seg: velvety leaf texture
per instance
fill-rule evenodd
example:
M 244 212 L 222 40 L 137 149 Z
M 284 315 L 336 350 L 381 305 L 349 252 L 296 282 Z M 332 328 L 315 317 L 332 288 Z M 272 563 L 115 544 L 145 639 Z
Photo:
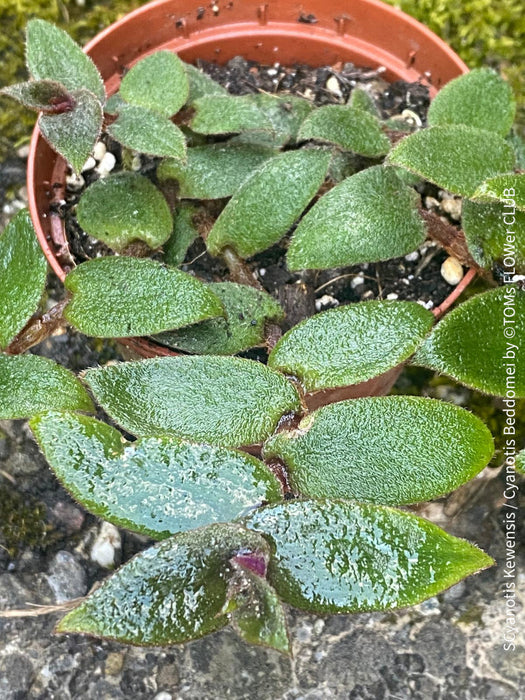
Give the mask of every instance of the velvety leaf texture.
M 243 258 L 249 257 L 270 247 L 281 239 L 300 215 L 318 190 L 325 178 L 330 160 L 330 154 L 322 151 L 314 150 L 297 150 L 283 153 L 266 162 L 248 178 L 226 206 L 217 220 L 206 241 L 208 249 L 212 255 L 217 255 L 225 246 L 230 246 Z
M 411 396 L 367 397 L 324 406 L 303 419 L 295 431 L 281 432 L 269 439 L 264 448 L 265 457 L 279 456 L 288 467 L 290 483 L 297 492 L 313 497 L 343 498 L 388 505 L 400 505 L 430 500 L 453 490 L 479 473 L 491 459 L 494 449 L 492 435 L 480 420 L 464 409 L 441 401 Z
M 47 80 L 40 81 L 31 81 L 17 84 L 1 89 L 0 93 L 10 97 L 16 100 L 28 108 L 36 110 L 45 110 L 55 107 L 59 104 L 69 102 L 71 99 L 68 92 L 63 85 L 55 81 Z
M 512 174 L 497 176 L 486 181 L 477 189 L 472 198 L 482 202 L 491 201 L 499 201 L 508 203 L 510 208 L 515 207 L 525 212 L 525 174 Z
M 413 363 L 439 371 L 472 388 L 498 396 L 505 396 L 509 390 L 515 391 L 517 397 L 525 397 L 525 353 L 517 351 L 525 345 L 525 292 L 514 285 L 504 286 L 472 297 L 448 314 L 437 325 L 415 356 Z
M 433 314 L 418 304 L 410 302 L 369 301 L 365 303 L 351 304 L 320 313 L 295 326 L 282 337 L 270 354 L 268 362 L 269 366 L 299 378 L 307 392 L 359 383 L 378 375 L 405 360 L 415 351 L 430 330 L 434 322 Z
M 242 639 L 247 642 L 272 648 L 284 653 L 289 654 L 291 650 L 283 607 L 274 589 L 265 579 L 247 569 L 240 567 L 237 575 L 232 578 L 232 584 L 230 588 L 230 596 L 233 588 L 233 602 L 236 607 L 231 614 L 231 624 Z
M 82 89 L 70 92 L 75 104 L 73 109 L 64 113 L 51 115 L 41 114 L 38 125 L 43 136 L 55 151 L 62 155 L 77 173 L 80 173 L 85 162 L 91 153 L 99 137 L 103 121 L 103 111 L 99 100 L 89 91 Z
M 206 356 L 180 356 L 125 363 L 87 371 L 85 377 L 97 400 L 124 429 L 136 435 L 175 436 L 227 446 L 238 446 L 258 443 L 272 434 L 279 420 L 283 415 L 299 409 L 299 398 L 292 384 L 278 373 L 257 362 L 238 358 Z
M 453 124 L 433 127 L 416 132 L 401 140 L 391 152 L 388 158 L 390 163 L 401 166 L 439 186 L 455 194 L 471 197 L 482 182 L 496 175 L 512 170 L 514 165 L 514 155 L 511 147 L 499 135 L 469 126 Z
M 446 84 L 431 102 L 428 113 L 428 122 L 430 126 L 453 124 L 462 124 L 493 132 L 504 136 L 509 132 L 515 116 L 516 106 L 510 85 L 493 70 L 486 68 L 479 68 L 462 75 Z
M 416 249 L 425 240 L 425 228 L 417 209 L 419 195 L 412 189 L 404 185 L 392 169 L 381 166 L 374 166 L 349 177 L 320 198 L 299 224 L 292 238 L 287 256 L 289 270 L 312 269 L 326 269 L 399 257 Z
M 521 232 L 525 231 L 525 211 L 516 210 L 511 206 L 506 206 L 501 202 L 494 201 L 486 203 L 463 200 L 462 209 L 462 226 L 467 242 L 469 250 L 476 262 L 483 267 L 491 268 L 495 262 L 501 263 L 508 254 L 514 262 L 513 267 L 517 273 L 525 273 L 525 238 Z
M 206 145 L 188 149 L 186 162 L 169 159 L 162 162 L 157 169 L 157 175 L 160 180 L 173 179 L 179 182 L 179 196 L 184 199 L 217 199 L 229 197 L 236 192 L 251 173 L 271 157 L 275 155 L 275 151 L 267 148 L 240 144 L 219 143 Z
M 0 355 L 0 419 L 14 419 L 29 418 L 42 411 L 53 410 L 76 410 L 90 413 L 94 412 L 94 406 L 86 390 L 73 374 L 63 367 L 44 357 L 29 354 L 27 355 Z
M 312 112 L 313 106 L 309 101 L 303 98 L 290 95 L 283 96 L 281 97 L 264 93 L 254 94 L 249 96 L 268 118 L 271 124 L 273 141 L 276 146 L 283 146 L 290 142 L 295 142 L 301 125 L 306 117 Z
M 188 80 L 184 64 L 175 53 L 165 50 L 161 50 L 150 55 L 136 63 L 123 78 L 120 87 L 120 93 L 123 99 L 128 103 L 149 109 L 167 117 L 170 117 L 178 112 L 187 100 L 189 92 Z
M 186 156 L 186 143 L 184 135 L 180 129 L 165 116 L 154 111 L 135 105 L 121 107 L 117 120 L 108 127 L 107 131 L 113 138 L 126 147 L 139 152 L 161 157 L 168 156 L 183 160 Z
M 374 99 L 368 91 L 358 85 L 353 88 L 348 101 L 348 105 L 353 108 L 363 110 L 376 117 L 380 117 L 381 115 L 376 104 Z
M 189 94 L 187 100 L 187 104 L 191 106 L 198 98 L 209 96 L 226 96 L 229 94 L 226 89 L 197 67 L 193 65 L 185 63 L 184 65 L 189 85 Z
M 117 92 L 110 96 L 107 100 L 104 106 L 104 112 L 107 114 L 116 116 L 122 109 L 129 105 L 124 101 L 119 92 Z
M 268 549 L 263 538 L 236 525 L 217 524 L 191 532 L 178 534 L 138 554 L 108 579 L 78 607 L 64 617 L 57 627 L 57 631 L 83 633 L 141 645 L 170 645 L 196 639 L 225 626 L 228 620 L 226 615 L 221 613 L 226 599 L 229 578 L 232 572 L 230 560 L 237 552 L 250 550 L 259 551 Z
M 28 210 L 23 210 L 12 219 L 0 236 L 0 349 L 6 348 L 15 337 L 20 332 L 37 309 L 45 287 L 47 271 L 47 263 L 38 242 Z
M 145 438 L 132 443 L 125 442 L 119 432 L 110 426 L 94 419 L 71 413 L 49 413 L 35 417 L 31 423 L 32 430 L 47 460 L 61 482 L 88 511 L 114 524 L 157 539 L 162 539 L 172 534 L 217 522 L 227 522 L 235 519 L 266 502 L 281 501 L 280 484 L 262 462 L 246 454 L 223 448 L 185 443 L 174 438 Z
M 328 142 L 361 155 L 371 157 L 378 157 L 386 154 L 390 147 L 390 142 L 386 135 L 382 132 L 379 120 L 367 112 L 357 108 L 339 105 L 328 105 L 314 110 L 306 119 L 299 130 L 298 139 Z
M 33 19 L 28 22 L 26 32 L 26 57 L 29 73 L 34 80 L 57 80 L 69 90 L 77 90 L 83 88 L 93 93 L 101 103 L 105 100 L 105 90 L 100 74 L 92 61 L 72 39 L 67 33 L 53 24 L 40 19 Z
M 272 131 L 272 123 L 266 115 L 256 104 L 251 96 L 209 95 L 195 100 L 192 105 L 195 110 L 195 114 L 190 123 L 191 129 L 198 133 L 209 135 L 235 133 L 252 130 Z
M 307 611 L 319 613 L 344 613 L 391 609 L 415 604 L 442 591 L 468 575 L 493 564 L 493 560 L 479 549 L 463 540 L 452 537 L 431 523 L 408 513 L 371 505 L 332 501 L 292 501 L 256 511 L 247 522 L 247 526 L 264 535 L 271 542 L 273 553 L 269 570 L 269 580 L 283 601 Z
M 115 338 L 148 335 L 179 327 L 224 314 L 223 307 L 218 299 L 205 284 L 188 274 L 149 259 L 125 257 L 103 257 L 83 263 L 68 274 L 64 283 L 67 290 L 73 294 L 65 309 L 64 316 L 72 325 L 86 335 Z
M 173 226 L 171 213 L 165 198 L 149 179 L 137 173 L 121 172 L 99 179 L 86 189 L 79 202 L 77 209 L 77 218 L 80 225 L 88 234 L 104 242 L 114 250 L 121 251 L 133 241 L 141 240 L 154 249 L 163 244 L 170 236 Z
M 283 319 L 284 313 L 279 304 L 267 293 L 247 286 L 230 282 L 210 284 L 210 288 L 223 304 L 227 318 L 212 319 L 177 331 L 166 333 L 156 337 L 158 341 L 171 347 L 191 353 L 201 354 L 232 355 L 263 344 L 265 339 L 265 323 L 271 320 L 275 321 Z
M 165 263 L 174 266 L 178 266 L 182 264 L 189 248 L 199 234 L 194 218 L 199 211 L 199 208 L 190 204 L 182 204 L 176 212 L 173 218 L 173 233 L 163 246 L 163 259 Z

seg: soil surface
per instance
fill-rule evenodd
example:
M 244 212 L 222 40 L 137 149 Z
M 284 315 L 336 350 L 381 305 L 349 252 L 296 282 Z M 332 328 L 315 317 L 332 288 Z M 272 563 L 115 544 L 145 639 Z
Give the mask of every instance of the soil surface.
M 289 273 L 285 258 L 289 235 L 276 245 L 251 259 L 248 263 L 262 286 L 280 301 L 286 312 L 285 330 L 314 313 L 343 304 L 373 299 L 395 299 L 416 301 L 430 309 L 440 304 L 454 290 L 439 273 L 447 254 L 433 242 L 427 241 L 416 251 L 404 257 L 377 263 L 369 263 L 331 270 Z M 223 66 L 200 61 L 199 67 L 235 95 L 263 92 L 282 95 L 299 95 L 319 105 L 345 104 L 356 86 L 365 89 L 373 99 L 383 119 L 403 115 L 425 124 L 429 100 L 428 89 L 423 84 L 400 81 L 390 84 L 382 79 L 382 71 L 359 68 L 350 63 L 314 68 L 306 66 L 283 67 L 278 64 L 266 67 L 238 56 Z M 113 254 L 111 250 L 82 231 L 75 219 L 75 207 L 83 189 L 68 188 L 66 202 L 59 209 L 65 220 L 70 250 L 76 264 L 96 256 Z M 223 262 L 208 255 L 202 239 L 198 239 L 189 249 L 183 270 L 191 272 L 206 281 L 219 281 L 228 278 L 228 271 Z M 434 211 L 452 223 L 456 223 L 443 204 L 447 195 L 425 182 L 419 187 L 423 206 Z M 141 172 L 155 180 L 155 169 L 160 159 L 141 156 Z M 117 158 L 116 170 L 122 166 L 121 148 L 118 144 L 104 137 L 107 147 Z M 95 169 L 83 173 L 86 187 L 98 177 Z M 209 203 L 208 207 L 217 215 L 225 201 Z M 372 161 L 360 158 L 357 168 L 367 167 Z

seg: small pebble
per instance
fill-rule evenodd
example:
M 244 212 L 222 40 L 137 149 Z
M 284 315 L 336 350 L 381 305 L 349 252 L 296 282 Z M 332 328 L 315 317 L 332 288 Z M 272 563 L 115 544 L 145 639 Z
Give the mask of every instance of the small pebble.
M 266 268 L 260 268 L 259 270 L 259 274 L 262 278 L 266 273 Z
M 107 152 L 102 159 L 98 165 L 96 169 L 100 176 L 100 177 L 104 177 L 111 172 L 115 166 L 116 162 L 116 158 L 111 152 Z
M 66 183 L 67 189 L 73 192 L 77 192 L 83 189 L 85 185 L 85 181 L 82 175 L 77 175 L 72 173 L 66 177 Z
M 93 151 L 93 157 L 94 157 L 96 161 L 101 161 L 105 155 L 107 151 L 106 145 L 101 141 L 100 141 L 96 143 L 96 144 Z
M 165 691 L 161 691 L 154 696 L 153 700 L 172 700 L 172 696 L 169 692 Z
M 340 85 L 338 79 L 333 75 L 328 78 L 326 85 L 326 89 L 338 97 L 342 96 Z
M 131 170 L 136 172 L 141 170 L 142 164 L 142 163 L 140 155 L 136 154 L 132 159 L 131 164 Z
M 429 310 L 433 308 L 434 306 L 434 302 L 431 300 L 426 301 L 422 300 L 417 300 L 417 303 L 425 308 Z
M 451 256 L 444 261 L 441 267 L 441 275 L 449 285 L 456 286 L 463 278 L 464 274 L 463 267 L 457 259 Z
M 90 557 L 93 562 L 104 568 L 113 568 L 116 563 L 116 550 L 121 550 L 121 537 L 117 528 L 110 523 L 104 522 L 101 526 L 99 532 L 91 549 Z
M 333 308 L 339 306 L 339 301 L 335 298 L 329 295 L 324 295 L 315 301 L 315 307 L 317 311 L 321 311 L 321 310 L 329 308 Z
M 413 124 L 419 128 L 423 127 L 421 119 L 418 114 L 411 110 L 406 109 L 402 111 L 401 116 L 409 123 Z
M 306 99 L 314 101 L 313 100 L 315 96 L 314 93 L 310 88 L 306 88 L 303 94 L 303 97 Z
M 453 220 L 458 221 L 461 219 L 462 204 L 461 199 L 448 196 L 442 198 L 440 205 L 442 210 L 446 212 Z
M 407 262 L 414 262 L 418 260 L 419 256 L 419 252 L 418 251 L 414 251 L 404 256 Z
M 84 165 L 82 169 L 82 172 L 88 171 L 93 169 L 95 168 L 97 164 L 95 159 L 91 156 L 89 156 Z
M 29 154 L 30 148 L 29 144 L 26 144 L 18 148 L 16 152 L 18 157 L 23 159 L 27 158 Z
M 425 207 L 427 210 L 435 209 L 439 208 L 440 204 L 438 200 L 431 196 L 426 196 L 424 201 Z
M 354 289 L 359 286 L 363 284 L 364 284 L 364 277 L 360 275 L 356 275 L 350 282 L 350 286 Z
M 397 300 L 398 298 L 398 294 L 396 293 L 389 293 L 386 298 L 388 299 L 386 300 Z
M 275 68 L 271 68 L 267 70 L 267 72 L 268 76 L 273 77 L 277 75 L 278 74 L 278 70 Z

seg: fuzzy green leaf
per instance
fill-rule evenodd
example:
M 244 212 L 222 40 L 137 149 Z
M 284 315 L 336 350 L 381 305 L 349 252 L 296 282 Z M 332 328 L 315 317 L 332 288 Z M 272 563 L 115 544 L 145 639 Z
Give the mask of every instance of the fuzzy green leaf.
M 354 384 L 365 381 L 384 372 L 410 357 L 429 332 L 434 322 L 433 314 L 418 304 L 411 302 L 370 301 L 365 303 L 351 304 L 317 314 L 295 326 L 281 338 L 269 356 L 268 366 L 299 378 L 307 392 Z
M 151 110 L 167 117 L 176 114 L 187 101 L 189 90 L 188 80 L 184 64 L 176 54 L 167 50 L 161 50 L 144 58 L 134 65 L 124 77 L 120 85 L 120 95 L 127 103 Z
M 280 374 L 257 362 L 232 357 L 194 356 L 178 356 L 121 364 L 86 371 L 85 378 L 97 400 L 112 417 L 127 431 L 136 435 L 175 436 L 230 447 L 259 443 L 271 435 L 281 417 L 300 408 L 299 398 L 294 386 Z
M 76 410 L 93 413 L 94 406 L 87 392 L 78 379 L 65 368 L 44 357 L 29 354 L 21 356 L 0 355 L 0 419 L 10 419 L 29 418 L 42 411 L 51 410 Z
M 192 105 L 195 110 L 195 114 L 190 123 L 191 129 L 196 132 L 209 135 L 216 134 L 222 134 L 237 133 L 245 131 L 258 130 L 272 131 L 272 123 L 263 111 L 259 108 L 250 95 L 242 96 L 232 96 L 208 95 L 195 100 Z
M 229 94 L 227 90 L 208 75 L 195 66 L 190 64 L 185 63 L 184 65 L 189 85 L 189 94 L 187 100 L 187 104 L 191 106 L 198 98 L 209 96 L 226 96 Z
M 276 154 L 274 150 L 266 148 L 241 144 L 217 143 L 188 149 L 186 164 L 174 159 L 163 160 L 156 171 L 159 180 L 173 179 L 179 182 L 179 196 L 183 199 L 219 199 L 229 197 L 236 192 L 251 173 L 263 163 Z
M 478 68 L 451 81 L 441 89 L 430 105 L 428 113 L 428 122 L 430 126 L 435 126 L 453 124 L 462 124 L 505 136 L 510 130 L 515 116 L 516 106 L 510 85 L 493 70 L 486 68 Z
M 191 245 L 199 235 L 198 229 L 195 223 L 195 216 L 199 213 L 199 208 L 190 204 L 182 204 L 176 212 L 173 218 L 173 233 L 163 246 L 163 259 L 166 264 L 177 267 L 183 263 L 188 250 Z
M 272 132 L 271 138 L 276 147 L 281 147 L 290 142 L 295 142 L 301 125 L 303 122 L 313 110 L 313 105 L 307 100 L 303 98 L 291 95 L 281 96 L 260 93 L 249 96 L 268 118 L 271 124 Z
M 104 112 L 109 115 L 116 116 L 124 108 L 129 105 L 123 100 L 119 92 L 117 92 L 110 96 L 107 100 L 104 106 Z
M 208 249 L 212 255 L 217 255 L 225 246 L 230 246 L 243 258 L 249 257 L 270 247 L 282 238 L 312 199 L 325 179 L 330 160 L 330 154 L 322 151 L 314 150 L 298 150 L 286 152 L 271 159 L 264 164 L 248 178 L 226 206 L 217 220 L 206 241 Z
M 514 154 L 509 144 L 499 135 L 464 125 L 452 125 L 438 126 L 418 131 L 401 140 L 390 153 L 388 159 L 391 164 L 398 165 L 455 194 L 470 197 L 482 182 L 498 174 L 512 170 L 514 163 Z
M 348 105 L 353 108 L 362 110 L 376 117 L 380 118 L 381 116 L 380 112 L 375 102 L 374 98 L 370 95 L 368 91 L 358 85 L 353 88 L 348 101 Z
M 113 138 L 126 147 L 139 152 L 159 157 L 169 156 L 180 159 L 186 159 L 186 143 L 184 135 L 180 129 L 166 117 L 153 111 L 140 106 L 129 105 L 121 108 L 117 120 L 108 127 L 108 132 Z
M 298 135 L 298 140 L 312 140 L 331 143 L 361 155 L 371 157 L 378 157 L 386 154 L 390 148 L 390 142 L 386 135 L 382 132 L 379 120 L 367 112 L 357 108 L 339 105 L 328 105 L 314 110 L 305 120 L 301 126 Z
M 37 309 L 45 288 L 47 272 L 47 262 L 38 242 L 28 210 L 22 210 L 11 220 L 0 237 L 0 349 L 6 348 L 15 337 L 20 332 Z
M 205 528 L 178 534 L 140 553 L 109 578 L 79 606 L 65 616 L 57 627 L 57 631 L 83 633 L 127 643 L 159 646 L 184 642 L 201 637 L 226 625 L 228 618 L 222 611 L 228 593 L 228 580 L 234 571 L 230 560 L 239 550 L 268 551 L 264 538 L 233 524 L 216 524 Z
M 486 268 L 491 268 L 495 262 L 501 263 L 508 254 L 513 261 L 513 267 L 516 273 L 525 273 L 525 237 L 519 233 L 525 230 L 525 211 L 515 210 L 511 207 L 507 207 L 501 202 L 494 201 L 487 203 L 474 202 L 464 199 L 462 206 L 462 225 L 470 252 L 477 263 Z
M 131 242 L 139 240 L 144 242 L 153 249 L 157 248 L 169 238 L 173 226 L 171 214 L 165 198 L 149 179 L 137 173 L 120 172 L 95 181 L 81 196 L 77 209 L 78 224 L 90 235 L 105 242 L 112 250 L 123 251 Z
M 264 344 L 265 334 L 265 322 L 282 320 L 284 313 L 279 304 L 267 293 L 247 286 L 230 282 L 209 284 L 210 288 L 223 304 L 227 318 L 212 319 L 177 331 L 166 333 L 156 337 L 158 341 L 173 348 L 197 354 L 233 355 L 245 350 Z
M 205 284 L 188 274 L 149 259 L 125 257 L 106 257 L 92 260 L 81 264 L 68 274 L 64 283 L 67 290 L 73 294 L 65 309 L 64 316 L 71 324 L 83 333 L 90 336 L 115 338 L 148 335 L 196 323 L 205 319 L 223 315 L 224 311 L 219 300 Z
M 494 564 L 493 560 L 482 551 L 465 541 L 449 535 L 431 523 L 408 513 L 380 506 L 334 501 L 293 501 L 261 509 L 247 519 L 247 526 L 264 535 L 271 542 L 273 554 L 267 577 L 283 601 L 301 609 L 318 613 L 350 613 L 397 608 L 415 604 L 444 590 L 465 577 Z
M 402 183 L 393 169 L 377 166 L 362 171 L 346 179 L 323 196 L 305 216 L 299 224 L 292 238 L 287 256 L 289 270 L 312 269 L 326 269 L 388 259 L 404 255 L 416 249 L 425 240 L 425 228 L 417 207 L 420 197 L 414 190 Z
M 94 419 L 71 413 L 46 413 L 34 418 L 31 423 L 32 430 L 47 460 L 59 479 L 77 501 L 92 513 L 117 525 L 157 539 L 162 539 L 172 534 L 217 522 L 227 522 L 235 519 L 265 502 L 281 501 L 280 484 L 262 462 L 246 454 L 223 448 L 185 443 L 175 438 L 145 438 L 132 443 L 126 442 L 115 428 Z
M 494 449 L 492 436 L 483 423 L 465 409 L 436 400 L 409 396 L 371 397 L 335 403 L 321 408 L 303 419 L 296 430 L 277 433 L 265 445 L 265 457 L 281 457 L 287 466 L 291 486 L 299 493 L 312 497 L 342 498 L 387 505 L 401 505 L 431 500 L 453 490 L 479 473 L 491 459 Z
M 437 325 L 415 356 L 414 363 L 443 373 L 469 387 L 497 396 L 506 396 L 508 390 L 516 391 L 516 397 L 525 397 L 525 353 L 519 351 L 525 344 L 525 292 L 513 285 L 507 285 L 472 297 L 448 314 Z
M 103 112 L 101 104 L 91 92 L 82 89 L 70 92 L 74 103 L 73 109 L 64 113 L 51 115 L 41 114 L 38 124 L 42 134 L 54 150 L 64 157 L 77 173 L 81 171 L 84 164 L 91 153 L 99 137 L 103 121 Z
M 269 647 L 286 654 L 290 654 L 291 650 L 283 607 L 274 589 L 264 578 L 241 566 L 231 579 L 229 595 L 229 608 L 233 607 L 230 621 L 232 626 L 243 640 L 249 643 Z
M 29 73 L 34 80 L 57 80 L 69 90 L 74 91 L 84 88 L 94 94 L 101 103 L 105 100 L 105 93 L 103 81 L 94 63 L 71 38 L 67 33 L 53 24 L 40 19 L 33 19 L 28 22 L 26 32 L 26 57 Z
M 38 111 L 55 110 L 60 106 L 68 103 L 72 104 L 71 96 L 64 86 L 56 81 L 47 80 L 19 83 L 2 89 L 0 93 L 16 100 L 27 108 L 33 109 Z
M 497 176 L 488 180 L 479 186 L 472 198 L 477 201 L 485 202 L 494 201 L 508 202 L 511 209 L 513 206 L 525 212 L 525 174 L 513 174 Z

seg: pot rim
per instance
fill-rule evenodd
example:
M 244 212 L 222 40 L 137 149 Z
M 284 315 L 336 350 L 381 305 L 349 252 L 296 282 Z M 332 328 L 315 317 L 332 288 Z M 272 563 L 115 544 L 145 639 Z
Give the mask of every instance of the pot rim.
M 314 24 L 300 24 L 290 16 L 285 5 L 292 5 L 297 16 L 297 7 L 292 0 L 280 0 L 275 7 L 270 4 L 258 5 L 255 20 L 248 17 L 233 22 L 226 9 L 215 23 L 202 29 L 197 25 L 189 32 L 186 17 L 177 20 L 173 12 L 181 13 L 181 0 L 154 0 L 127 14 L 100 32 L 85 45 L 84 51 L 98 63 L 97 57 L 106 43 L 117 33 L 122 32 L 135 39 L 127 45 L 136 47 L 125 63 L 129 66 L 145 55 L 161 48 L 169 48 L 185 53 L 193 51 L 197 53 L 202 46 L 219 45 L 247 41 L 247 37 L 269 38 L 273 43 L 286 40 L 291 44 L 306 42 L 319 53 L 323 45 L 345 53 L 351 43 L 351 50 L 361 56 L 370 57 L 370 65 L 384 65 L 396 75 L 405 74 L 413 79 L 426 77 L 413 68 L 425 48 L 431 49 L 432 58 L 446 64 L 447 80 L 467 72 L 468 68 L 455 52 L 440 38 L 423 24 L 394 7 L 377 0 L 355 0 L 350 4 L 342 0 L 342 5 L 351 12 L 362 13 L 361 19 L 370 24 L 365 29 L 373 32 L 370 15 L 374 17 L 378 12 L 389 30 L 384 40 L 389 50 L 396 43 L 397 56 L 382 47 L 374 46 L 361 37 L 352 35 L 354 18 L 344 13 L 335 18 L 338 31 Z M 31 139 L 27 170 L 27 184 L 30 213 L 40 245 L 53 271 L 63 281 L 67 273 L 57 257 L 56 244 L 52 243 L 50 233 L 54 232 L 56 241 L 64 234 L 63 221 L 49 210 L 49 203 L 63 191 L 66 165 L 62 158 L 53 152 L 44 140 L 36 123 Z M 160 42 L 138 45 L 129 26 L 152 26 L 151 19 L 169 18 L 172 24 L 159 30 L 163 36 Z M 144 338 L 118 339 L 131 350 L 143 356 L 175 354 L 172 350 Z M 475 276 L 475 270 L 469 270 L 462 281 L 433 313 L 438 318 L 450 307 Z M 43 149 L 49 151 L 53 168 L 47 184 L 47 212 L 42 204 L 42 185 L 39 170 Z M 109 64 L 101 68 L 109 95 L 118 88 L 117 68 L 119 56 L 112 56 Z M 316 3 L 321 7 L 327 4 L 322 0 L 312 0 L 309 6 Z M 328 5 L 341 6 L 341 0 L 333 0 Z M 274 20 L 271 14 L 276 11 L 280 17 Z M 431 93 L 437 93 L 436 85 L 431 86 Z M 188 0 L 184 6 L 193 6 L 192 0 Z M 337 21 L 343 22 L 341 32 Z M 51 196 L 55 183 L 59 185 Z

